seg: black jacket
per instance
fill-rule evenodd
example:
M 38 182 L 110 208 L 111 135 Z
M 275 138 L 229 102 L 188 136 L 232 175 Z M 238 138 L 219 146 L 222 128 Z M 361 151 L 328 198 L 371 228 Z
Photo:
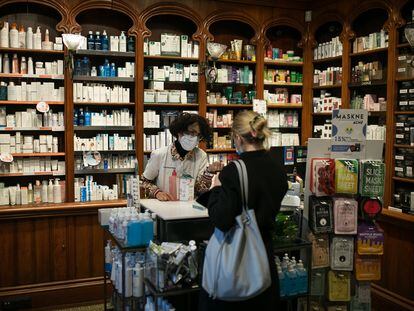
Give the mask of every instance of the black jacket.
M 264 150 L 258 151 L 246 152 L 241 155 L 241 159 L 245 162 L 247 169 L 249 186 L 248 207 L 255 210 L 257 222 L 262 235 L 263 240 L 267 249 L 272 278 L 272 284 L 271 288 L 260 295 L 247 301 L 231 303 L 210 299 L 205 291 L 201 291 L 199 306 L 199 310 L 212 310 L 216 311 L 223 310 L 230 311 L 251 306 L 258 310 L 274 310 L 277 305 L 278 289 L 276 270 L 274 260 L 271 235 L 274 228 L 276 215 L 280 209 L 280 204 L 288 188 L 287 177 L 277 160 Z M 200 197 L 198 201 L 208 207 L 209 216 L 214 226 L 223 231 L 229 230 L 235 223 L 235 217 L 241 214 L 241 193 L 238 173 L 235 164 L 231 163 L 223 169 L 219 177 L 222 184 L 220 187 L 215 187 L 209 192 Z

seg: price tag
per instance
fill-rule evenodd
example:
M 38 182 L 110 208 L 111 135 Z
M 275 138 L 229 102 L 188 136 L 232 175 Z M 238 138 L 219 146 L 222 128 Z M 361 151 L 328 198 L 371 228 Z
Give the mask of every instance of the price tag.
M 1 153 L 0 156 L 0 161 L 7 163 L 9 163 L 13 162 L 13 158 L 14 159 L 12 154 L 8 153 Z
M 39 112 L 44 113 L 48 112 L 50 108 L 48 104 L 46 102 L 42 101 L 41 101 L 37 103 L 36 108 Z

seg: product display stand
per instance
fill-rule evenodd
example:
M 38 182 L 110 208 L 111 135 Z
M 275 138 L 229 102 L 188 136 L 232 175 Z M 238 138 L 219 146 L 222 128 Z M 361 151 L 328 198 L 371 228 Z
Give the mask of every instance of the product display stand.
M 121 310 L 126 310 L 125 303 L 126 299 L 134 299 L 125 297 L 126 288 L 125 283 L 125 270 L 126 264 L 125 257 L 128 252 L 145 252 L 147 248 L 145 247 L 131 247 L 125 246 L 123 242 L 119 241 L 116 237 L 114 237 L 110 231 L 105 226 L 104 231 L 104 236 L 110 236 L 111 241 L 113 241 L 120 251 L 122 255 L 122 292 L 121 296 L 116 293 L 114 294 L 120 297 L 121 303 Z M 108 310 L 107 305 L 107 287 L 106 285 L 109 278 L 108 274 L 105 270 L 105 256 L 104 259 L 104 263 L 103 267 L 104 275 L 104 311 Z M 105 250 L 105 244 L 107 240 L 103 239 L 104 242 L 103 247 Z M 112 290 L 115 291 L 115 289 Z M 115 308 L 116 311 L 116 305 Z
M 309 241 L 299 238 L 298 238 L 293 241 L 285 242 L 287 243 L 281 242 L 276 242 L 274 245 L 274 255 L 282 255 L 286 253 L 289 255 L 294 252 L 298 252 L 302 255 L 304 252 L 306 257 L 300 257 L 305 258 L 306 262 L 306 267 L 308 275 L 308 293 L 301 294 L 293 296 L 281 297 L 281 301 L 287 301 L 288 306 L 288 310 L 293 310 L 292 302 L 298 298 L 305 297 L 309 306 L 309 302 L 310 303 L 309 299 L 309 295 L 311 286 L 311 267 L 312 249 L 312 245 Z
M 311 231 L 309 222 L 313 220 L 310 214 L 310 201 L 309 199 L 312 194 L 311 189 L 312 159 L 317 158 L 331 158 L 331 139 L 310 139 L 308 147 L 308 156 L 306 173 L 305 192 L 305 202 L 304 215 L 305 219 L 304 223 L 305 227 L 302 234 L 305 236 Z M 356 278 L 355 273 L 355 264 L 353 258 L 356 252 L 356 245 L 353 250 L 351 262 L 352 266 L 352 270 L 337 267 L 333 270 L 331 259 L 332 245 L 335 238 L 340 240 L 351 239 L 355 239 L 355 234 L 348 233 L 348 235 L 338 234 L 334 234 L 332 229 L 329 233 L 319 234 L 315 232 L 315 239 L 324 235 L 328 238 L 328 234 L 334 236 L 328 240 L 328 264 L 315 267 L 318 271 L 323 270 L 322 274 L 324 279 L 323 284 L 327 283 L 328 278 L 325 274 L 331 273 L 335 274 L 336 284 L 338 284 L 347 278 L 343 277 L 346 276 L 351 279 L 349 287 L 346 291 L 343 287 L 344 294 L 346 292 L 350 295 L 354 296 L 353 285 Z M 383 141 L 366 141 L 366 149 L 365 157 L 359 160 L 369 159 L 367 160 L 378 160 L 382 161 L 383 150 L 384 146 Z M 315 295 L 319 304 L 323 299 L 330 306 L 336 304 L 336 307 L 348 306 L 350 299 L 333 298 L 330 295 L 328 300 L 326 294 L 326 290 L 324 295 Z M 356 195 L 338 195 L 352 200 Z M 311 299 L 311 290 L 308 301 L 308 310 L 312 307 L 309 303 Z M 340 158 L 352 160 L 355 158 L 345 157 Z M 335 195 L 324 196 L 330 198 Z M 333 207 L 330 214 L 333 215 Z M 333 228 L 333 220 L 331 220 L 332 224 Z M 327 285 L 323 285 L 325 288 Z

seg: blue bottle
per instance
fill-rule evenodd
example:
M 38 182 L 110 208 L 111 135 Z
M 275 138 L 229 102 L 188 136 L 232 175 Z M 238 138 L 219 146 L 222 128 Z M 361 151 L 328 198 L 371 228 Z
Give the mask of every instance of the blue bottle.
M 149 245 L 149 243 L 152 239 L 153 241 L 153 221 L 148 211 L 147 210 L 144 214 L 143 221 L 143 245 Z
M 297 274 L 292 265 L 289 265 L 286 274 L 288 285 L 288 290 L 287 295 L 289 296 L 293 296 L 298 294 Z
M 91 113 L 88 109 L 87 107 L 86 110 L 84 114 L 84 125 L 86 126 L 90 126 L 91 124 Z
M 104 77 L 105 75 L 105 70 L 103 65 L 100 65 L 99 67 L 98 76 Z
M 74 75 L 79 76 L 82 74 L 82 70 L 81 68 L 82 64 L 80 59 L 77 59 L 75 63 L 74 74 Z
M 111 63 L 110 72 L 110 76 L 112 77 L 116 77 L 116 68 L 114 63 Z
M 83 108 L 81 108 L 79 109 L 78 120 L 78 125 L 80 126 L 84 126 L 84 120 L 85 122 Z
M 81 70 L 81 75 L 88 76 L 90 75 L 90 62 L 88 57 L 84 57 L 82 61 Z
M 127 226 L 126 243 L 128 247 L 134 246 L 138 246 L 142 245 L 141 236 L 142 238 L 142 228 L 141 221 L 137 219 L 137 218 L 134 214 Z
M 110 77 L 110 64 L 108 60 L 109 59 L 105 59 L 104 68 L 104 76 L 106 77 Z
M 280 297 L 285 297 L 286 295 L 286 277 L 281 268 L 279 267 L 278 266 L 277 273 L 278 271 L 279 287 Z
M 87 46 L 88 50 L 94 50 L 95 48 L 95 39 L 92 31 L 89 31 L 89 34 L 87 38 Z
M 73 125 L 76 126 L 78 125 L 78 110 L 76 109 L 74 109 L 74 114 Z
M 97 31 L 95 37 L 95 50 L 100 50 L 102 49 L 101 42 L 101 38 L 100 33 L 101 32 Z
M 101 49 L 105 51 L 108 51 L 109 49 L 109 40 L 105 29 L 103 32 L 103 34 L 101 38 Z
M 299 294 L 304 294 L 308 292 L 308 275 L 307 271 L 304 267 L 302 260 L 299 260 L 298 265 L 297 263 L 297 267 L 298 285 L 299 283 L 298 290 Z

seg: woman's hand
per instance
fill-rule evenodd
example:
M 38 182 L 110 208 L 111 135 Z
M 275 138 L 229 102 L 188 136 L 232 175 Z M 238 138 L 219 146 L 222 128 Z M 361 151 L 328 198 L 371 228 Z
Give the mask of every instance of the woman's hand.
M 216 174 L 213 176 L 211 185 L 210 189 L 218 186 L 221 186 L 221 183 L 219 179 L 219 174 L 220 173 Z
M 173 198 L 169 193 L 160 191 L 156 195 L 156 199 L 158 199 L 160 201 L 173 201 Z
M 214 162 L 208 166 L 207 171 L 212 174 L 214 174 L 221 171 L 223 169 L 224 165 L 222 162 L 218 161 L 217 161 L 215 162 Z

